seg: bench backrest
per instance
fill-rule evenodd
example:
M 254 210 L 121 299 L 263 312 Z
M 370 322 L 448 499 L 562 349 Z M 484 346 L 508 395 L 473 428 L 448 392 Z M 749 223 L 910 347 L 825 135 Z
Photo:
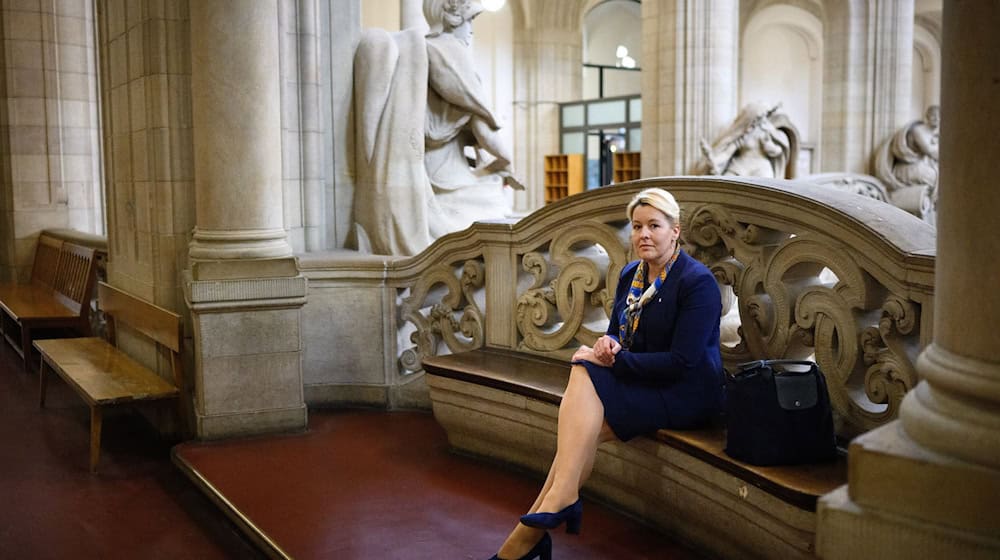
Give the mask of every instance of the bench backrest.
M 56 297 L 68 308 L 78 313 L 85 318 L 89 313 L 89 305 L 95 279 L 95 250 L 68 242 L 64 242 L 61 248 L 58 266 L 53 285 Z
M 43 234 L 39 236 L 33 263 L 30 283 L 43 286 L 50 288 L 54 287 L 55 280 L 60 258 L 61 249 L 64 242 L 62 240 Z
M 100 281 L 98 289 L 99 308 L 105 313 L 112 336 L 117 346 L 117 338 L 114 332 L 117 323 L 123 323 L 152 340 L 170 350 L 172 372 L 176 386 L 181 387 L 181 373 L 178 355 L 181 351 L 182 331 L 182 321 L 180 316 L 168 310 L 155 305 Z

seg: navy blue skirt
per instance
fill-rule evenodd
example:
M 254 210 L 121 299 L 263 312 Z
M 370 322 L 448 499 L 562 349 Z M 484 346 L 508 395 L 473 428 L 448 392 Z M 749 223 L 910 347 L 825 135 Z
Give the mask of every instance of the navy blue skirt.
M 611 369 L 588 362 L 581 362 L 589 374 L 598 395 L 604 407 L 604 414 L 606 422 L 620 440 L 627 441 L 639 435 L 650 434 L 658 429 L 671 427 L 669 412 L 661 395 L 662 387 L 639 382 L 622 380 L 614 375 Z

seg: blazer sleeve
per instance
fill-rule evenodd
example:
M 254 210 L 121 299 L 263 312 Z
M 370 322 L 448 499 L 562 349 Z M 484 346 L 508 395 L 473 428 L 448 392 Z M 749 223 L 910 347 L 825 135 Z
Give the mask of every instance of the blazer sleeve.
M 709 274 L 700 274 L 681 286 L 678 296 L 678 308 L 676 316 L 676 324 L 669 351 L 635 353 L 623 350 L 616 355 L 613 370 L 615 375 L 632 377 L 655 382 L 670 382 L 677 381 L 703 361 L 705 353 L 714 331 L 718 326 L 721 314 L 721 301 L 719 289 L 713 276 Z
M 605 333 L 620 343 L 620 315 L 624 300 L 626 299 L 627 295 L 635 269 L 639 265 L 637 260 L 625 266 L 620 273 L 616 289 L 614 301 L 609 319 L 609 325 Z

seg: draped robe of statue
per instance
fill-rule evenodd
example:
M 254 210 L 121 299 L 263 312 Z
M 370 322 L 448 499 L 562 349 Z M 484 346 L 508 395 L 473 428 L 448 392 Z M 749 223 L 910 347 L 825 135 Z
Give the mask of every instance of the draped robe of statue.
M 876 150 L 874 163 L 876 176 L 888 186 L 891 203 L 916 215 L 931 223 L 935 222 L 937 199 L 938 161 L 936 128 L 929 127 L 926 121 L 914 120 L 900 129 Z M 923 146 L 914 136 L 923 134 Z
M 707 175 L 724 175 L 792 178 L 796 176 L 796 158 L 798 151 L 798 131 L 785 114 L 776 112 L 778 107 L 759 102 L 753 102 L 742 108 L 733 123 L 710 144 L 702 142 L 703 159 L 696 165 L 695 173 Z
M 355 75 L 356 183 L 354 201 L 355 226 L 359 248 L 378 254 L 415 255 L 441 235 L 466 228 L 475 221 L 505 218 L 509 205 L 503 193 L 503 181 L 499 176 L 470 166 L 464 148 L 477 144 L 468 124 L 475 115 L 496 129 L 496 119 L 486 107 L 484 91 L 475 72 L 469 49 L 449 34 L 426 37 L 416 28 L 390 34 L 380 29 L 364 30 L 354 61 Z

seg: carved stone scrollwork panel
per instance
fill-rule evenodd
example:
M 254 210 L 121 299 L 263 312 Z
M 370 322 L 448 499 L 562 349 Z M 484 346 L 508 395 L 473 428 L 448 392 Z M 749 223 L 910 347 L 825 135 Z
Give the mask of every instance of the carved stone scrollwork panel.
M 476 349 L 484 345 L 484 318 L 480 302 L 482 298 L 481 293 L 486 281 L 483 261 L 469 259 L 460 267 L 443 264 L 428 268 L 410 289 L 401 306 L 401 320 L 415 328 L 409 337 L 414 346 L 403 351 L 400 356 L 400 363 L 405 372 L 412 373 L 420 370 L 423 357 L 437 354 L 441 343 L 452 353 Z
M 759 357 L 815 359 L 827 377 L 832 402 L 843 434 L 854 434 L 878 426 L 895 417 L 904 393 L 916 383 L 914 364 L 919 348 L 919 305 L 904 298 L 889 294 L 889 289 L 879 283 L 850 251 L 818 231 L 782 230 L 738 220 L 722 205 L 704 204 L 683 211 L 687 219 L 682 230 L 686 250 L 711 269 L 720 285 L 724 302 L 735 299 L 739 318 L 735 337 L 732 333 L 735 314 L 724 316 L 722 328 L 735 339 L 721 346 L 724 361 L 730 366 Z
M 530 288 L 518 296 L 516 316 L 517 328 L 522 338 L 519 348 L 541 352 L 552 352 L 565 349 L 574 339 L 584 344 L 592 344 L 603 333 L 614 294 L 615 280 L 626 262 L 627 253 L 616 231 L 608 225 L 595 222 L 588 222 L 559 233 L 549 243 L 548 265 L 543 253 L 538 251 L 527 253 L 522 258 L 522 267 L 534 276 L 534 282 Z
M 866 421 L 864 427 L 870 429 L 896 417 L 903 398 L 907 392 L 915 386 L 918 380 L 915 365 L 919 349 L 919 305 L 895 294 L 888 296 L 882 306 L 878 326 L 866 329 L 861 340 L 866 368 L 864 382 L 865 394 L 874 406 L 862 410 L 861 414 Z

